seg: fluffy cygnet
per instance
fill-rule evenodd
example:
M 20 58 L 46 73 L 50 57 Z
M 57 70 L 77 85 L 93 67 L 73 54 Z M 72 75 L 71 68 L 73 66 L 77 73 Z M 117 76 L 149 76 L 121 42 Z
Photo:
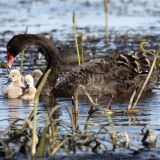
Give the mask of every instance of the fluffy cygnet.
M 21 96 L 21 98 L 26 100 L 30 99 L 34 99 L 36 91 L 36 88 L 34 86 L 34 80 L 32 76 L 33 75 L 26 75 L 24 78 L 25 83 L 26 87 L 25 92 L 24 90 L 24 94 L 25 95 Z
M 34 79 L 34 84 L 36 85 L 39 79 L 40 79 L 43 74 L 41 70 L 37 69 L 35 69 L 32 73 L 32 75 Z
M 5 97 L 10 98 L 16 98 L 20 97 L 23 93 L 24 84 L 23 81 L 23 77 L 20 73 L 19 70 L 15 69 L 14 69 L 10 71 L 9 76 L 9 83 L 4 86 L 2 90 L 3 93 Z

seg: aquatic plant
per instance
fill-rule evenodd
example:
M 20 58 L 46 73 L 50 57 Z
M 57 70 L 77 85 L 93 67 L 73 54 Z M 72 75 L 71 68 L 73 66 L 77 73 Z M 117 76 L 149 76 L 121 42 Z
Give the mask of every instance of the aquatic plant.
M 132 96 L 130 100 L 131 101 L 133 102 L 134 97 L 137 96 L 135 100 L 134 103 L 130 104 L 132 103 L 129 104 L 128 109 L 134 109 L 136 106 L 141 96 L 143 91 L 147 84 L 147 83 L 149 80 L 154 69 L 156 65 L 157 59 L 159 58 L 160 48 L 158 48 L 158 49 L 153 56 L 154 56 L 154 58 L 149 72 L 140 90 L 138 94 L 139 95 L 136 95 L 136 90 L 134 91 Z
M 77 120 L 75 124 L 74 114 L 77 115 L 77 114 L 70 111 L 67 106 L 62 109 L 66 110 L 70 118 L 69 122 L 62 120 L 57 117 L 57 113 L 63 107 L 58 105 L 51 107 L 47 107 L 47 114 L 46 118 L 42 127 L 37 128 L 37 110 L 39 99 L 40 93 L 51 70 L 50 68 L 44 76 L 39 88 L 38 88 L 34 103 L 35 103 L 34 108 L 26 120 L 20 119 L 16 120 L 2 132 L 0 134 L 0 140 L 3 150 L 4 156 L 10 157 L 14 155 L 23 154 L 31 155 L 34 157 L 52 157 L 62 152 L 66 155 L 68 155 L 79 152 L 83 152 L 104 153 L 108 151 L 122 148 L 133 152 L 137 152 L 143 151 L 141 147 L 136 146 L 136 150 L 134 149 L 135 147 L 130 140 L 127 132 L 123 126 L 122 127 L 124 134 L 125 138 L 122 140 L 117 131 L 112 118 L 112 115 L 117 113 L 111 110 L 104 112 L 104 108 L 95 103 L 87 91 L 83 86 L 78 86 L 83 89 L 89 100 L 94 107 L 98 109 L 98 112 L 89 112 L 86 121 L 79 123 Z M 156 138 L 153 131 L 150 129 L 149 131 L 143 132 L 142 143 L 146 147 L 146 142 L 149 136 L 150 138 L 150 145 L 156 145 Z M 95 114 L 102 115 L 109 117 L 107 122 L 102 124 L 94 122 L 90 120 Z M 76 105 L 78 105 L 78 97 L 76 97 Z M 18 150 L 13 149 L 18 146 Z M 77 111 L 74 107 L 75 107 L 73 102 L 73 108 Z M 113 148 L 109 149 L 112 144 Z M 121 114 L 125 114 L 122 111 Z M 108 129 L 109 125 L 111 129 Z M 93 129 L 96 127 L 96 130 Z
M 80 40 L 81 48 L 81 64 L 85 63 L 84 62 L 84 52 L 83 43 L 84 45 L 83 38 L 83 34 L 81 32 L 80 36 Z
M 151 44 L 148 42 L 141 42 L 139 46 L 140 51 L 145 52 L 143 53 L 149 54 L 153 56 L 154 56 L 155 52 L 155 50 L 149 50 L 145 48 L 145 45 Z
M 156 137 L 151 129 L 147 127 L 143 128 L 142 133 L 142 137 L 141 141 L 144 148 L 141 146 L 135 146 L 131 141 L 127 132 L 123 126 L 122 127 L 123 130 L 122 133 L 124 137 L 122 141 L 122 138 L 116 130 L 116 127 L 112 118 L 112 114 L 107 114 L 108 120 L 107 122 L 102 124 L 94 122 L 90 119 L 97 114 L 100 115 L 100 112 L 94 113 L 90 113 L 86 119 L 86 121 L 77 124 L 82 127 L 77 127 L 74 125 L 72 113 L 68 107 L 64 107 L 56 105 L 56 106 L 47 108 L 47 115 L 43 126 L 39 127 L 36 132 L 38 140 L 39 140 L 36 146 L 36 151 L 34 157 L 52 157 L 56 155 L 63 153 L 63 154 L 68 155 L 75 153 L 84 152 L 84 153 L 88 152 L 99 153 L 106 153 L 110 151 L 123 148 L 128 150 L 132 152 L 132 153 L 136 152 L 140 152 L 144 150 L 149 145 L 153 147 L 156 145 Z M 34 112 L 33 110 L 26 120 L 20 119 L 16 120 L 2 132 L 1 131 L 0 136 L 1 148 L 3 148 L 3 152 L 6 157 L 14 157 L 19 155 L 17 154 L 31 155 L 30 153 L 32 149 L 32 140 L 33 128 L 32 121 L 34 116 Z M 70 118 L 69 122 L 62 120 L 57 117 L 57 112 L 60 112 L 60 109 L 66 110 Z M 113 146 L 112 150 L 109 146 Z M 146 132 L 145 128 L 147 128 Z
M 48 76 L 51 71 L 51 69 L 48 69 L 44 76 L 43 77 L 43 78 L 40 84 L 37 89 L 35 96 L 34 103 L 34 121 L 33 130 L 32 145 L 32 156 L 34 157 L 36 153 L 36 146 L 38 143 L 38 137 L 36 133 L 37 123 L 37 110 L 39 99 L 40 94 L 46 81 Z
M 108 0 L 104 0 L 104 4 L 105 14 L 105 38 L 108 39 Z
M 78 42 L 76 30 L 76 13 L 77 12 L 73 11 L 72 21 L 73 25 L 74 37 L 76 46 L 76 50 L 77 54 L 78 63 L 80 66 L 81 62 L 80 55 Z
M 22 75 L 23 70 L 24 58 L 24 49 L 21 54 L 20 68 L 20 72 Z M 25 34 L 27 34 L 28 30 L 28 26 L 27 25 L 24 33 Z

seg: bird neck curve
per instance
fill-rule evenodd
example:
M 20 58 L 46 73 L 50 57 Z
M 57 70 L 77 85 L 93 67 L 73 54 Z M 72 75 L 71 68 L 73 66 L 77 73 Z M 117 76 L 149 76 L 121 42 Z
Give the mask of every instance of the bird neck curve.
M 50 96 L 53 88 L 54 87 L 58 77 L 58 73 L 60 68 L 61 60 L 60 61 L 60 56 L 59 52 L 57 48 L 53 43 L 52 41 L 40 35 L 28 34 L 22 34 L 17 36 L 20 36 L 18 37 L 20 41 L 21 48 L 22 50 L 31 45 L 37 45 L 42 47 L 44 51 L 42 54 L 44 54 L 47 63 L 47 67 L 45 72 L 50 68 L 52 69 L 51 73 L 50 73 L 42 91 L 42 95 L 45 95 Z M 43 78 L 44 74 L 43 74 L 41 78 L 37 84 L 36 87 L 37 88 Z
M 20 34 L 22 35 L 17 35 L 19 36 L 22 48 L 22 50 L 31 45 L 37 45 L 42 47 L 43 49 L 42 55 L 43 53 L 45 57 L 45 58 L 47 62 L 47 67 L 50 68 L 59 68 L 61 63 L 60 56 L 59 52 L 57 48 L 50 39 L 48 39 L 45 37 L 40 35 L 30 34 Z

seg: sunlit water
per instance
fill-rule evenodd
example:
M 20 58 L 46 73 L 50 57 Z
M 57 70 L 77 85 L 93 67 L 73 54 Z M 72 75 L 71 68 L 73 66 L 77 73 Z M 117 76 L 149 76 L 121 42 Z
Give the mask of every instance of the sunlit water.
M 1 15 L 0 20 L 1 25 L 0 28 L 1 38 L 7 40 L 12 37 L 13 34 L 21 33 L 25 30 L 25 26 L 29 25 L 29 33 L 51 32 L 54 36 L 56 40 L 67 40 L 67 37 L 72 37 L 72 11 L 76 9 L 77 15 L 77 26 L 80 27 L 78 31 L 83 31 L 87 34 L 100 36 L 104 34 L 104 12 L 103 3 L 95 0 L 89 3 L 85 1 L 79 1 L 79 3 L 75 3 L 72 1 L 54 1 L 54 4 L 51 0 L 47 1 L 34 1 L 31 3 L 21 3 L 17 0 L 12 2 L 9 4 L 5 1 L 1 1 L 0 10 Z M 124 132 L 122 126 L 127 130 L 131 143 L 135 143 L 135 146 L 142 145 L 141 140 L 142 139 L 141 130 L 146 126 L 152 129 L 157 137 L 157 144 L 156 149 L 160 148 L 160 143 L 158 139 L 160 134 L 159 130 L 160 118 L 160 86 L 156 85 L 151 94 L 139 102 L 137 106 L 141 111 L 133 115 L 119 114 L 112 117 L 117 132 L 119 132 L 119 136 L 123 136 Z M 140 6 L 138 11 L 134 10 L 131 5 L 129 10 L 127 7 L 127 16 L 124 12 L 120 13 L 124 6 L 119 3 L 120 9 L 116 5 L 113 7 L 117 8 L 116 13 L 110 10 L 109 23 L 109 29 L 111 33 L 118 34 L 128 33 L 133 35 L 138 33 L 140 34 L 144 33 L 149 34 L 159 34 L 159 30 L 155 28 L 160 24 L 159 17 L 158 18 L 159 13 L 156 7 L 160 5 L 158 0 L 154 0 L 153 4 L 147 3 L 144 10 L 142 3 L 146 0 L 141 0 Z M 13 122 L 16 118 L 20 118 L 24 119 L 28 117 L 34 106 L 33 101 L 24 101 L 20 99 L 7 99 L 3 97 L 1 90 L 7 79 L 7 74 L 5 69 L 0 69 L 0 74 L 0 131 L 2 131 Z M 69 116 L 65 109 L 67 106 L 70 110 L 72 105 L 71 99 L 59 98 L 57 100 L 58 104 L 62 106 L 61 110 L 60 118 L 65 121 L 70 121 Z M 79 105 L 79 122 L 85 122 L 88 115 L 88 111 L 90 108 L 86 101 L 80 100 Z M 39 102 L 38 113 L 38 123 L 41 124 L 45 121 L 46 109 L 49 105 L 43 100 Z M 89 120 L 100 124 L 104 124 L 108 122 L 108 118 L 107 115 L 94 114 L 96 115 Z M 126 102 L 118 104 L 118 103 L 111 105 L 114 110 L 124 109 L 128 106 Z M 0 51 L 5 53 L 5 46 L 2 46 Z M 4 61 L 5 57 L 3 53 L 0 58 Z M 103 104 L 103 106 L 107 106 L 107 104 Z M 4 33 L 7 31 L 12 31 L 10 32 Z

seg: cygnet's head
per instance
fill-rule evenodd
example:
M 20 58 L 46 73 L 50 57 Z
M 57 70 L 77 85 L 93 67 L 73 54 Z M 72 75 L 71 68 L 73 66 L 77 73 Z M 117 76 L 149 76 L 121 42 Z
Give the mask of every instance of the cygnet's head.
M 34 80 L 32 76 L 32 75 L 29 74 L 25 76 L 24 79 L 26 86 L 29 87 L 34 86 Z
M 43 74 L 41 70 L 37 69 L 35 69 L 32 73 L 33 79 L 34 77 L 35 84 L 36 84 L 42 75 Z
M 22 81 L 22 77 L 19 70 L 15 69 L 14 69 L 10 71 L 9 75 L 9 79 L 13 82 L 21 82 Z

